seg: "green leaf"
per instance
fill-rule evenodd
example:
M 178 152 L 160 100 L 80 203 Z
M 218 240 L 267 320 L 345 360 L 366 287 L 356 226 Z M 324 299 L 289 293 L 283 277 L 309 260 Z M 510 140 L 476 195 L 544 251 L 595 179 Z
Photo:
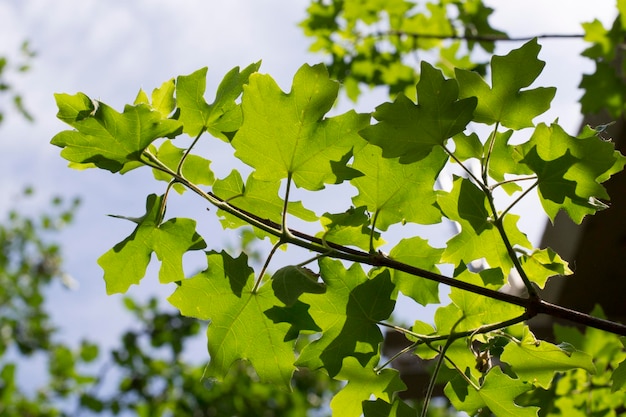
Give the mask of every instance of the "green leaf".
M 401 240 L 390 252 L 389 257 L 395 260 L 416 267 L 436 273 L 440 272 L 436 265 L 440 262 L 443 249 L 433 248 L 429 245 L 427 241 L 417 236 L 410 238 Z M 411 298 L 422 305 L 439 302 L 439 283 L 435 281 L 424 279 L 395 269 L 392 273 L 392 279 L 397 288 L 405 295 Z
M 556 88 L 540 88 L 521 90 L 531 85 L 542 71 L 546 63 L 536 58 L 541 48 L 536 39 L 528 42 L 521 47 L 504 56 L 494 56 L 491 61 L 491 74 L 492 84 L 491 88 L 479 74 L 465 70 L 457 69 L 456 74 L 460 90 L 460 97 L 478 97 L 478 103 L 474 116 L 475 121 L 488 124 L 498 123 L 512 129 L 519 129 L 533 126 L 532 120 L 549 109 L 550 103 L 556 92 Z
M 501 236 L 491 219 L 487 198 L 483 192 L 468 179 L 456 177 L 453 182 L 453 187 L 450 193 L 441 193 L 437 201 L 442 211 L 450 220 L 458 222 L 461 228 L 461 232 L 450 239 L 442 257 L 442 261 L 457 265 L 461 263 L 468 264 L 475 260 L 485 258 L 490 267 L 501 268 L 505 276 L 511 270 L 512 263 Z M 508 214 L 503 218 L 503 225 L 512 246 L 518 245 L 525 248 L 531 248 L 532 246 L 525 235 L 518 230 L 516 224 L 520 216 Z
M 248 265 L 246 255 L 242 254 L 237 258 L 233 258 L 224 252 L 207 252 L 208 268 L 190 279 L 185 279 L 168 299 L 184 315 L 212 321 L 207 330 L 209 352 L 211 360 L 206 370 L 207 375 L 223 378 L 236 361 L 244 359 L 250 361 L 262 381 L 289 386 L 294 367 L 294 342 L 284 340 L 290 326 L 285 323 L 274 323 L 265 313 L 276 305 L 280 304 L 269 285 L 262 285 L 257 293 L 252 293 L 254 282 L 254 272 Z
M 514 402 L 515 398 L 534 387 L 531 384 L 523 382 L 518 379 L 513 379 L 503 373 L 499 367 L 493 367 L 487 374 L 481 387 L 477 390 L 467 384 L 461 377 L 457 377 L 445 386 L 444 391 L 446 395 L 458 411 L 465 411 L 471 415 L 475 414 L 481 408 L 488 407 L 493 414 L 497 417 L 538 417 L 538 407 L 521 407 Z
M 115 173 L 121 171 L 126 165 L 139 162 L 142 151 L 158 138 L 173 137 L 180 133 L 181 126 L 179 121 L 164 118 L 158 111 L 152 110 L 146 103 L 135 106 L 126 105 L 123 113 L 119 113 L 105 104 L 98 102 L 97 106 L 85 94 L 79 93 L 76 95 L 56 94 L 55 97 L 59 111 L 57 117 L 76 129 L 63 131 L 54 136 L 51 143 L 62 148 L 61 156 L 71 162 L 81 164 L 92 164 L 98 167 Z
M 355 206 L 366 206 L 369 211 L 374 214 L 376 228 L 383 230 L 396 223 L 412 222 L 422 224 L 433 224 L 441 221 L 441 213 L 436 204 L 437 193 L 434 189 L 435 182 L 447 159 L 447 154 L 441 149 L 435 149 L 418 163 L 406 164 L 401 164 L 398 159 L 382 158 L 380 148 L 368 145 L 355 154 L 353 166 L 365 175 L 350 181 L 359 190 L 359 194 L 352 199 Z
M 275 181 L 290 177 L 297 186 L 312 190 L 322 189 L 325 184 L 338 183 L 348 178 L 336 175 L 338 169 L 333 163 L 347 160 L 346 155 L 351 154 L 353 148 L 362 146 L 363 142 L 357 132 L 368 124 L 370 115 L 351 112 L 331 118 L 323 118 L 336 100 L 339 84 L 330 80 L 324 65 L 309 66 L 304 64 L 294 76 L 291 93 L 285 94 L 269 75 L 253 74 L 250 78 L 250 83 L 245 87 L 242 102 L 244 121 L 232 142 L 236 150 L 235 156 L 254 168 L 254 175 L 258 180 Z
M 416 417 L 416 410 L 412 408 L 403 401 L 397 398 L 394 399 L 391 404 L 379 398 L 374 401 L 371 400 L 363 402 L 363 417 Z
M 400 163 L 408 163 L 418 161 L 425 157 L 437 146 L 444 146 L 446 140 L 463 131 L 468 123 L 472 120 L 472 114 L 476 105 L 476 99 L 472 97 L 458 100 L 458 86 L 455 80 L 446 80 L 440 71 L 422 61 L 420 81 L 417 85 L 418 104 L 414 103 L 401 93 L 393 103 L 386 103 L 377 107 L 373 115 L 380 123 L 361 130 L 361 135 L 371 143 L 382 148 L 384 158 L 391 158 L 400 157 Z
M 463 319 L 454 330 L 459 331 L 469 330 L 478 328 L 484 325 L 505 321 L 519 316 L 524 313 L 524 308 L 498 300 L 487 297 L 480 297 L 467 291 L 462 290 L 458 288 L 452 288 L 449 296 L 452 301 L 460 310 Z M 460 273 L 458 267 L 455 273 L 457 279 L 479 286 L 484 284 L 484 278 L 485 274 L 475 274 L 464 268 Z M 453 323 L 451 319 L 447 324 L 443 324 L 440 315 L 436 315 L 436 324 L 440 333 L 444 328 L 450 328 Z M 484 285 L 489 288 L 498 289 L 504 282 L 504 278 L 501 274 L 501 280 L 495 280 L 494 285 Z M 502 270 L 496 269 L 500 274 Z
M 112 248 L 98 259 L 98 264 L 103 268 L 107 292 L 109 294 L 126 292 L 131 285 L 138 284 L 145 274 L 153 251 L 161 262 L 161 267 L 159 271 L 159 279 L 161 283 L 177 282 L 184 279 L 182 257 L 187 251 L 205 249 L 206 244 L 200 235 L 196 233 L 196 222 L 190 219 L 178 218 L 172 218 L 161 224 L 161 209 L 163 197 L 152 194 L 147 197 L 146 208 L 146 213 L 142 218 L 132 220 L 138 224 L 132 234 Z
M 611 391 L 614 392 L 623 388 L 626 383 L 626 360 L 623 360 L 613 372 L 611 378 L 612 382 Z
M 294 304 L 302 294 L 307 293 L 320 294 L 326 291 L 325 285 L 318 281 L 318 276 L 309 269 L 290 265 L 279 269 L 272 277 L 272 286 L 275 296 L 286 305 L 290 306 Z
M 387 402 L 391 402 L 395 393 L 406 389 L 406 385 L 402 382 L 398 371 L 394 369 L 384 369 L 379 372 L 375 372 L 372 366 L 362 366 L 355 358 L 347 357 L 344 361 L 340 373 L 335 377 L 338 379 L 348 381 L 344 388 L 335 395 L 330 404 L 330 406 L 333 411 L 333 415 L 339 415 L 343 417 L 358 417 L 362 415 L 363 411 L 362 403 L 370 399 L 372 395 Z
M 607 180 L 613 174 L 623 169 L 626 158 L 616 151 L 613 144 L 585 131 L 581 137 L 570 136 L 557 124 L 550 125 L 540 124 L 536 128 L 529 141 L 516 147 L 518 155 L 516 159 L 525 164 L 537 175 L 540 200 L 545 211 L 552 221 L 560 209 L 565 210 L 575 223 L 580 223 L 585 215 L 595 213 L 598 209 L 598 205 L 594 203 L 594 199 L 609 199 L 608 195 L 601 183 Z
M 340 244 L 346 246 L 355 246 L 366 251 L 370 251 L 370 238 L 374 249 L 384 244 L 379 232 L 373 232 L 370 226 L 370 218 L 366 211 L 366 207 L 357 207 L 359 208 L 350 207 L 346 212 L 337 214 L 325 213 L 319 218 L 324 230 L 316 235 L 328 242 Z
M 210 168 L 210 161 L 195 154 L 189 154 L 185 159 L 182 168 L 182 174 L 188 180 L 197 185 L 212 185 L 215 179 L 213 173 Z M 186 150 L 174 146 L 170 140 L 166 140 L 153 154 L 165 165 L 176 172 L 179 164 Z M 170 182 L 173 177 L 166 173 L 161 170 L 153 169 L 154 179 Z M 187 189 L 181 184 L 175 182 L 174 187 L 181 194 Z
M 151 96 L 152 100 L 149 99 L 146 93 L 142 90 L 140 90 L 134 103 L 135 105 L 142 104 L 147 104 L 154 110 L 158 111 L 164 119 L 170 116 L 176 107 L 176 101 L 174 97 L 175 87 L 174 79 L 170 79 L 162 84 L 159 88 L 154 89 Z
M 315 322 L 323 331 L 321 337 L 304 347 L 296 363 L 314 369 L 325 367 L 331 377 L 338 374 L 342 366 L 343 358 L 354 357 L 364 366 L 378 353 L 379 344 L 384 340 L 382 334 L 376 323 L 389 317 L 395 305 L 392 295 L 395 289 L 387 269 L 368 279 L 359 264 L 355 264 L 346 270 L 339 261 L 324 258 L 319 261 L 320 267 L 320 274 L 326 285 L 326 292 L 322 294 L 304 294 L 300 297 L 301 301 L 310 305 L 310 313 Z
M 521 264 L 529 279 L 543 289 L 548 279 L 557 275 L 561 276 L 573 274 L 568 265 L 567 261 L 563 260 L 559 255 L 550 248 L 536 250 L 528 255 L 523 255 L 520 259 Z
M 555 373 L 581 367 L 591 373 L 596 372 L 591 355 L 572 349 L 565 350 L 548 342 L 537 340 L 526 326 L 523 337 L 519 343 L 513 342 L 506 345 L 501 356 L 502 361 L 508 363 L 520 380 L 529 382 L 545 389 L 549 388 Z
M 241 71 L 236 67 L 227 73 L 218 88 L 214 102 L 209 105 L 204 98 L 206 86 L 206 78 L 208 69 L 205 67 L 187 76 L 178 76 L 176 84 L 176 93 L 178 105 L 180 112 L 180 119 L 184 126 L 184 132 L 193 137 L 198 135 L 205 129 L 214 136 L 227 142 L 232 135 L 241 126 L 242 120 L 241 109 L 235 101 L 241 94 L 251 74 L 257 71 L 260 66 L 260 62 L 250 65 Z
M 233 170 L 226 178 L 216 180 L 213 186 L 213 193 L 240 209 L 244 210 L 261 218 L 270 220 L 276 223 L 281 224 L 284 202 L 278 195 L 280 185 L 279 181 L 266 181 L 258 180 L 253 176 L 249 176 L 245 184 L 238 171 Z M 315 213 L 303 207 L 301 201 L 290 201 L 288 205 L 288 213 L 306 221 L 317 221 L 318 217 Z M 220 211 L 223 216 L 222 223 L 224 227 L 235 228 L 248 225 L 248 223 L 224 212 Z

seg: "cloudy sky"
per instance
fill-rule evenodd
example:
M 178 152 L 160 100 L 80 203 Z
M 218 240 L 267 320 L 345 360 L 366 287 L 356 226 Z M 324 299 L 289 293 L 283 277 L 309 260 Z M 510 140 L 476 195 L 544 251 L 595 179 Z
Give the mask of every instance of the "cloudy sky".
M 81 286 L 75 291 L 54 290 L 51 305 L 56 319 L 65 324 L 63 331 L 67 337 L 106 340 L 128 322 L 120 314 L 120 296 L 107 297 L 96 258 L 132 231 L 132 224 L 105 216 L 110 213 L 138 215 L 143 213 L 145 194 L 163 191 L 163 186 L 152 181 L 149 174 L 130 174 L 123 177 L 93 170 L 81 172 L 70 170 L 49 142 L 53 135 L 66 127 L 56 119 L 53 92 L 74 93 L 80 91 L 120 109 L 134 98 L 139 87 L 149 91 L 164 81 L 181 74 L 187 74 L 205 66 L 209 67 L 208 92 L 212 91 L 225 73 L 235 66 L 245 66 L 262 58 L 261 71 L 272 75 L 285 90 L 289 89 L 292 76 L 304 62 L 317 63 L 324 58 L 307 53 L 308 42 L 296 24 L 305 17 L 306 0 L 130 0 L 0 0 L 0 55 L 14 56 L 23 40 L 28 39 L 37 55 L 31 72 L 14 81 L 36 119 L 36 124 L 29 124 L 11 114 L 0 128 L 0 185 L 4 198 L 0 200 L 0 211 L 5 212 L 12 198 L 26 185 L 33 185 L 38 193 L 37 204 L 44 206 L 50 195 L 80 196 L 83 201 L 76 223 L 62 235 L 67 269 Z M 492 23 L 515 37 L 548 33 L 581 33 L 580 23 L 598 18 L 606 23 L 613 20 L 614 1 L 524 1 L 490 2 L 496 10 Z M 575 40 L 541 41 L 544 46 L 540 57 L 548 63 L 539 84 L 559 87 L 553 109 L 540 120 L 550 122 L 557 118 L 573 134 L 580 122 L 577 87 L 582 73 L 592 71 L 592 64 L 578 57 L 585 44 Z M 536 243 L 544 221 L 541 216 L 529 216 L 522 226 Z M 132 289 L 131 294 L 142 295 L 155 289 L 155 276 L 146 279 L 142 290 Z M 359 105 L 360 111 L 371 111 L 380 101 L 365 98 Z M 502 54 L 519 45 L 503 43 L 498 49 Z M 209 229 L 203 236 L 220 241 Z M 215 161 L 215 167 L 227 170 L 227 165 L 220 167 L 220 161 Z

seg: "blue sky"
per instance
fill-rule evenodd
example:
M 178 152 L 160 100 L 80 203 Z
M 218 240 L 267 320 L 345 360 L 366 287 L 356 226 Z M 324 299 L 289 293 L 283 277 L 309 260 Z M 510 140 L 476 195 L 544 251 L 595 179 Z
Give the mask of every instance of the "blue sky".
M 111 218 L 105 214 L 139 215 L 143 213 L 145 197 L 150 192 L 163 193 L 163 185 L 153 181 L 149 172 L 129 174 L 123 177 L 93 170 L 81 172 L 70 170 L 49 141 L 55 133 L 66 128 L 55 116 L 54 92 L 74 93 L 80 91 L 120 109 L 126 102 L 132 102 L 139 88 L 149 91 L 169 78 L 190 73 L 203 66 L 209 66 L 208 97 L 224 74 L 234 66 L 245 66 L 262 58 L 261 71 L 272 75 L 284 89 L 288 91 L 293 73 L 305 62 L 314 63 L 322 61 L 323 57 L 307 53 L 308 42 L 296 24 L 305 17 L 306 1 L 302 0 L 169 0 L 0 0 L 0 54 L 13 54 L 25 38 L 38 53 L 31 72 L 14 81 L 36 119 L 33 125 L 11 116 L 0 129 L 0 188 L 5 196 L 0 202 L 0 211 L 6 211 L 11 199 L 26 185 L 33 185 L 38 192 L 37 203 L 44 207 L 50 195 L 81 196 L 83 203 L 75 224 L 62 235 L 67 270 L 81 285 L 76 291 L 53 290 L 50 305 L 56 320 L 63 325 L 63 334 L 73 339 L 83 337 L 108 342 L 129 323 L 121 311 L 120 296 L 106 296 L 101 271 L 96 262 L 97 258 L 132 231 L 132 224 Z M 537 1 L 490 2 L 497 11 L 491 23 L 515 36 L 549 33 L 581 33 L 580 23 L 598 18 L 607 23 L 613 19 L 614 1 Z M 592 64 L 578 56 L 585 44 L 572 40 L 542 41 L 543 49 L 540 57 L 548 63 L 538 85 L 559 87 L 553 108 L 539 120 L 549 122 L 557 118 L 573 134 L 580 123 L 577 86 L 582 73 L 594 70 Z M 541 216 L 530 214 L 520 225 L 536 243 L 545 221 Z M 155 291 L 164 296 L 169 292 L 168 288 L 157 289 L 156 277 L 152 274 L 130 293 L 143 297 Z M 214 219 L 202 223 L 204 237 L 217 245 L 224 240 Z M 381 94 L 374 92 L 359 103 L 359 111 L 370 111 L 381 102 Z M 229 172 L 228 160 L 216 157 L 213 166 L 223 176 Z M 498 50 L 503 53 L 519 45 L 503 43 Z M 521 208 L 531 214 L 535 208 L 532 203 Z

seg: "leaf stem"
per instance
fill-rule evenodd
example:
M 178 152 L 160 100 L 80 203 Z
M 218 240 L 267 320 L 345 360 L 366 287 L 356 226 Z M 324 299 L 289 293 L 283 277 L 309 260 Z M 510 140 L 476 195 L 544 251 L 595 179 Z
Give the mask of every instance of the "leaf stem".
M 177 169 L 176 171 L 179 176 L 183 176 L 182 171 L 182 169 L 184 162 L 190 153 L 192 149 L 196 144 L 199 140 L 199 139 L 206 130 L 206 126 L 203 126 L 202 128 L 191 144 L 185 151 L 178 164 Z
M 537 181 L 533 184 L 514 200 L 498 217 L 498 218 L 502 218 L 520 201 L 533 189 L 538 185 L 538 181 Z
M 443 362 L 445 358 L 445 353 L 450 346 L 458 337 L 455 337 L 454 330 L 458 325 L 458 324 L 466 317 L 462 316 L 455 322 L 451 329 L 451 332 L 444 346 L 440 350 L 440 355 L 437 361 L 428 386 L 427 391 L 424 398 L 424 402 L 420 416 L 421 417 L 426 417 L 429 404 L 433 394 L 436 383 L 437 378 Z
M 537 180 L 537 176 L 535 175 L 531 175 L 533 176 L 526 176 L 514 178 L 507 180 L 502 181 L 492 185 L 488 188 L 492 191 L 496 189 L 498 187 L 509 183 L 513 183 L 522 181 L 533 180 Z
M 286 237 L 290 237 L 290 233 L 287 224 L 288 205 L 291 186 L 292 180 L 292 175 L 290 171 L 287 177 L 287 181 L 283 206 L 281 218 L 281 231 Z
M 256 294 L 258 290 L 271 260 L 276 251 L 283 243 L 280 239 L 276 244 L 274 244 L 255 282 L 254 286 L 252 290 L 252 294 Z
M 456 157 L 453 152 L 451 152 L 444 144 L 443 148 L 446 153 L 468 174 L 468 177 L 472 179 L 475 183 L 478 186 L 486 193 L 489 191 L 485 183 L 475 176 L 470 169 L 466 167 L 461 160 Z
M 492 211 L 493 223 L 498 231 L 505 246 L 508 254 L 512 262 L 514 267 L 517 271 L 528 292 L 529 299 L 538 299 L 538 295 L 535 288 L 527 275 L 520 262 L 516 252 L 511 244 L 503 224 L 504 215 L 498 216 L 493 196 L 491 193 L 488 193 L 487 198 Z
M 369 236 L 369 253 L 375 253 L 374 242 L 375 226 L 378 218 L 379 212 L 379 210 L 376 210 L 373 217 L 371 230 Z
M 489 139 L 489 145 L 487 153 L 485 156 L 485 161 L 482 168 L 482 173 L 483 183 L 488 187 L 488 182 L 489 166 L 492 153 L 494 148 L 499 126 L 499 122 L 496 122 L 494 129 Z

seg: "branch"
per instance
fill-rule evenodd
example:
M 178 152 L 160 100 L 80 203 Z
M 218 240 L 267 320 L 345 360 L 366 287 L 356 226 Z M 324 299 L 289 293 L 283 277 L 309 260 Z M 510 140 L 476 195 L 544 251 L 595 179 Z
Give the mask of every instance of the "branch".
M 284 243 L 291 244 L 338 259 L 346 260 L 376 267 L 386 267 L 467 291 L 522 307 L 527 310 L 529 319 L 538 314 L 544 314 L 603 330 L 620 335 L 626 336 L 626 325 L 598 318 L 570 309 L 546 302 L 537 297 L 526 298 L 498 291 L 472 284 L 396 261 L 380 252 L 372 254 L 341 245 L 295 230 L 289 229 L 286 237 L 281 225 L 268 219 L 264 219 L 236 207 L 210 192 L 206 192 L 194 184 L 162 164 L 152 155 L 143 153 L 153 162 L 152 166 L 175 177 L 177 181 L 185 186 L 218 208 L 270 234 L 282 239 Z
M 445 34 L 437 34 L 419 33 L 396 30 L 391 30 L 387 32 L 376 32 L 371 34 L 372 37 L 399 36 L 404 36 L 414 38 L 449 40 L 461 40 L 479 42 L 498 42 L 502 41 L 511 42 L 525 42 L 534 39 L 583 39 L 585 35 L 583 34 L 542 34 L 530 36 L 512 37 L 504 35 L 467 35 Z

